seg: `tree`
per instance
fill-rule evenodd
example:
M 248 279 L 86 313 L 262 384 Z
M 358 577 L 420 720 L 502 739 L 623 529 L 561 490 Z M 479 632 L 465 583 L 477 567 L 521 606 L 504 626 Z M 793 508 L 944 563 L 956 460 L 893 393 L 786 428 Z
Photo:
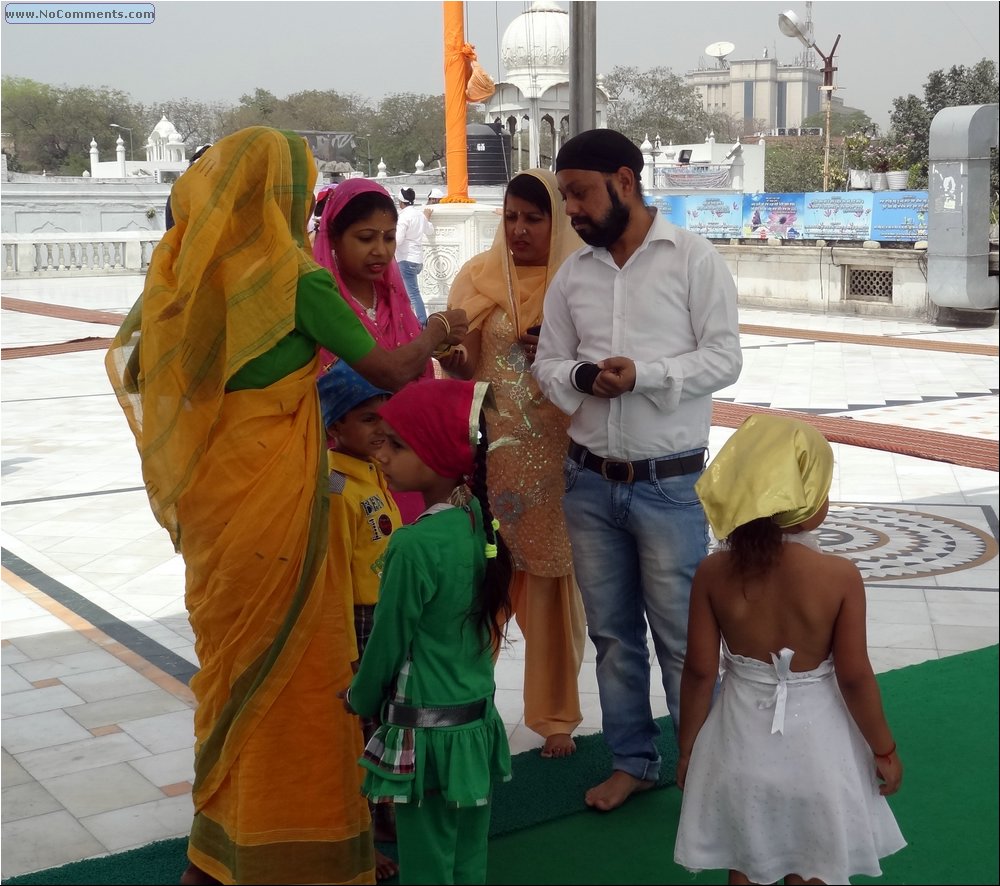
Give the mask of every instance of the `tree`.
M 651 140 L 658 134 L 663 142 L 686 143 L 703 141 L 710 131 L 709 118 L 703 109 L 701 100 L 696 88 L 685 84 L 682 78 L 663 66 L 641 72 L 637 67 L 615 66 L 605 79 L 605 91 L 612 97 L 609 110 L 609 125 L 639 144 L 648 136 Z
M 155 109 L 150 109 L 144 118 L 144 132 L 150 132 L 163 115 L 175 126 L 186 146 L 189 154 L 200 145 L 217 141 L 225 134 L 222 124 L 223 117 L 230 108 L 221 102 L 204 102 L 186 97 L 158 104 Z
M 765 191 L 772 193 L 816 192 L 822 190 L 825 148 L 822 140 L 813 138 L 782 138 L 768 141 L 765 156 Z M 830 172 L 831 190 L 836 190 L 843 186 L 845 176 L 839 162 L 831 153 Z
M 870 129 L 873 125 L 872 121 L 868 114 L 859 110 L 840 111 L 831 109 L 830 135 L 834 137 L 845 136 L 853 133 L 860 132 Z M 804 118 L 802 122 L 802 127 L 814 127 L 825 128 L 826 123 L 825 116 L 825 110 Z
M 428 168 L 445 156 L 444 96 L 419 95 L 410 93 L 398 93 L 384 97 L 370 125 L 370 129 L 373 155 L 384 159 L 390 174 L 413 171 L 419 156 Z
M 105 153 L 118 136 L 109 125 L 115 123 L 134 132 L 142 132 L 144 109 L 123 92 L 107 88 L 52 86 L 24 78 L 4 77 L 2 83 L 4 130 L 10 134 L 13 147 L 12 154 L 21 168 L 27 171 L 77 176 L 89 167 L 89 147 L 92 139 L 96 139 Z
M 1000 100 L 1000 80 L 996 63 L 989 59 L 984 58 L 970 68 L 963 65 L 954 66 L 947 71 L 939 70 L 930 73 L 924 85 L 923 100 L 912 94 L 893 99 L 890 121 L 895 141 L 906 143 L 909 147 L 908 165 L 916 168 L 915 172 L 919 183 L 926 187 L 929 164 L 929 132 L 931 123 L 936 114 L 947 107 L 996 103 Z M 991 168 L 991 190 L 995 198 L 998 185 L 997 157 L 994 153 Z

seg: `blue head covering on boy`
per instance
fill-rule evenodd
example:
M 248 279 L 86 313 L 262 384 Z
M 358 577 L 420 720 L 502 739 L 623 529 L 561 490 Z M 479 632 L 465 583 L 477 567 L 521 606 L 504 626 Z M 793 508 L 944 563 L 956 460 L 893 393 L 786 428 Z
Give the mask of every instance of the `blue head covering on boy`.
M 367 400 L 381 396 L 389 396 L 390 392 L 374 386 L 356 372 L 343 360 L 338 360 L 330 368 L 318 378 L 317 383 L 324 425 L 327 429 L 335 422 L 343 418 L 348 412 Z

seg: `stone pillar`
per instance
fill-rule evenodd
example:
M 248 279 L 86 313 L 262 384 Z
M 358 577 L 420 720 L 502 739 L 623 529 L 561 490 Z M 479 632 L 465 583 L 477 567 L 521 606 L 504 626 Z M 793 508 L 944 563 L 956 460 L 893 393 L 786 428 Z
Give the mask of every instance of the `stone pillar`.
M 91 175 L 96 176 L 98 170 L 99 156 L 98 146 L 96 141 L 93 137 L 90 146 L 90 159 Z
M 654 171 L 653 167 L 654 161 L 653 146 L 648 137 L 648 132 L 639 148 L 643 156 L 644 164 L 641 176 L 641 182 L 644 192 L 648 193 L 654 186 Z
M 119 135 L 116 142 L 116 157 L 119 169 L 119 177 L 126 178 L 128 174 L 126 163 L 126 152 L 124 142 L 121 135 Z

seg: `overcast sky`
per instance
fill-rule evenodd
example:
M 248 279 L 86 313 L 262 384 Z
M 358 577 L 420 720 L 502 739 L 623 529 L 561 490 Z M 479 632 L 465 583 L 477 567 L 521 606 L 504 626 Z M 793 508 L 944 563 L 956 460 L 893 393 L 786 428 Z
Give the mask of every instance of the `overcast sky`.
M 115 86 L 145 104 L 184 97 L 234 103 L 259 86 L 281 97 L 311 88 L 357 94 L 376 100 L 393 92 L 443 93 L 442 3 L 435 0 L 277 2 L 273 0 L 155 0 L 155 23 L 131 25 L 2 24 L 1 73 L 57 85 Z M 821 0 L 812 4 L 815 42 L 827 53 L 840 33 L 835 84 L 846 105 L 863 109 L 884 129 L 893 98 L 911 93 L 921 96 L 927 73 L 988 58 L 998 61 L 999 4 L 993 0 L 969 2 Z M 735 45 L 731 59 L 771 56 L 790 64 L 801 48 L 796 40 L 782 36 L 777 27 L 777 14 L 791 8 L 804 22 L 808 4 L 799 0 L 765 0 L 676 2 L 597 0 L 597 71 L 606 72 L 616 65 L 631 65 L 643 70 L 662 65 L 679 74 L 715 63 L 703 51 L 709 44 L 725 40 Z M 530 3 L 473 0 L 466 4 L 466 40 L 475 46 L 481 64 L 499 81 L 499 46 L 506 28 Z

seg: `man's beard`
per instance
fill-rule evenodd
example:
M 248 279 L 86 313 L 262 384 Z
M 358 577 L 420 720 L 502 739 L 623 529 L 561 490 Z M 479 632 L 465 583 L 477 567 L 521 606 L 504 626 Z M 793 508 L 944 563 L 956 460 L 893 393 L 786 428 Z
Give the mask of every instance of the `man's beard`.
M 611 207 L 600 221 L 588 221 L 586 228 L 577 228 L 577 232 L 583 241 L 594 247 L 607 248 L 617 242 L 627 228 L 630 218 L 630 208 L 620 200 L 610 183 L 606 181 L 606 186 L 611 203 Z

